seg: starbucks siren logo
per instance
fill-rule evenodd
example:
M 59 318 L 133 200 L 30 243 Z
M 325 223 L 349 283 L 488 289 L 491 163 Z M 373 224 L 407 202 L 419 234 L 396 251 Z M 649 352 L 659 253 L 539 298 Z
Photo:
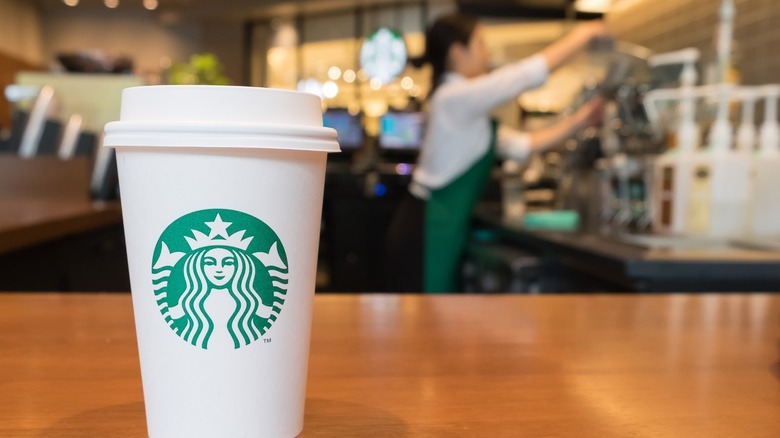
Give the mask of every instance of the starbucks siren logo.
M 153 255 L 152 268 L 153 289 L 160 312 L 171 329 L 186 342 L 204 349 L 229 348 L 238 349 L 260 339 L 275 322 L 285 301 L 289 274 L 286 254 L 281 241 L 270 227 L 255 217 L 235 210 L 211 209 L 197 211 L 183 216 L 169 225 L 159 238 Z

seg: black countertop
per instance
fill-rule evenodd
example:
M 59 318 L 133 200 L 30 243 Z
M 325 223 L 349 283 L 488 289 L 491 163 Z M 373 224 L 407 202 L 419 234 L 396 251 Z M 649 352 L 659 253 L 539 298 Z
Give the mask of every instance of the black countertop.
M 696 239 L 680 239 L 652 236 L 612 236 L 575 232 L 536 231 L 526 229 L 520 221 L 504 219 L 496 205 L 482 205 L 475 211 L 476 226 L 491 230 L 500 241 L 543 256 L 548 260 L 600 282 L 605 289 L 654 292 L 707 291 L 780 291 L 780 252 L 736 242 Z

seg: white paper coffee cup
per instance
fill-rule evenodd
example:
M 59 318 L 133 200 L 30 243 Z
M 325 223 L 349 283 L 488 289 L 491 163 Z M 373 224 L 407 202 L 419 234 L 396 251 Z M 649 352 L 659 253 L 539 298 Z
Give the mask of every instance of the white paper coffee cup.
M 124 223 L 149 435 L 153 437 L 292 437 L 302 432 L 306 379 L 326 155 L 339 150 L 335 131 L 322 127 L 321 103 L 316 96 L 288 91 L 243 87 L 211 86 L 153 86 L 124 89 L 120 121 L 107 124 L 104 146 L 116 148 Z

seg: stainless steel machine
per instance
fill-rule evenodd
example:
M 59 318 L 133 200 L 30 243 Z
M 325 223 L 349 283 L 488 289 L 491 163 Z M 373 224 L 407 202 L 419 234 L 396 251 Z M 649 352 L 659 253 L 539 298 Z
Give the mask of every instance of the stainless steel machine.
M 607 53 L 599 54 L 609 65 L 606 75 L 600 82 L 593 81 L 585 86 L 572 106 L 573 110 L 596 95 L 602 95 L 607 101 L 602 127 L 584 131 L 566 145 L 556 198 L 556 208 L 577 210 L 580 214 L 582 231 L 603 234 L 648 233 L 653 221 L 651 204 L 655 158 L 664 151 L 665 143 L 655 124 L 651 123 L 645 110 L 644 98 L 651 90 L 675 85 L 681 68 L 677 66 L 651 68 L 648 62 L 651 52 L 643 47 L 618 42 Z

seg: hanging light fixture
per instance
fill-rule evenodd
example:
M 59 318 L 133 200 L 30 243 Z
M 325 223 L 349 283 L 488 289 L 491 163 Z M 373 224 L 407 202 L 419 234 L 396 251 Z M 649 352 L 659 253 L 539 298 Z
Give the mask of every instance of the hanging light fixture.
M 590 13 L 606 13 L 610 8 L 612 1 L 610 0 L 576 0 L 574 4 L 574 8 L 579 12 Z

